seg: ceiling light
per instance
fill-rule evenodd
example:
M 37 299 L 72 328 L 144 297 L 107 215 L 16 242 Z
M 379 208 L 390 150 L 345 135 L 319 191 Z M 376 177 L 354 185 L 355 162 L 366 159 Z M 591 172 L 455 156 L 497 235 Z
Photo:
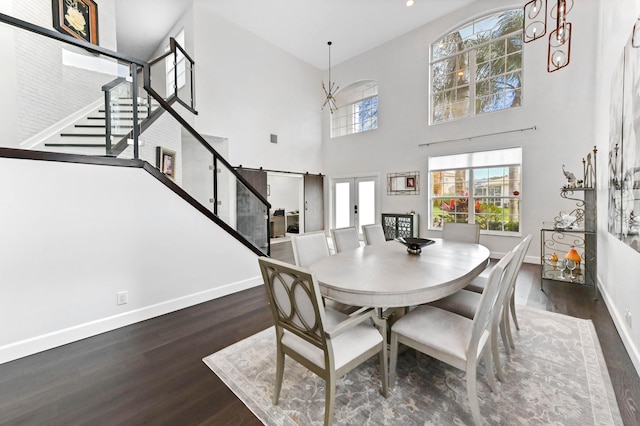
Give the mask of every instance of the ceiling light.
M 573 7 L 573 0 L 531 0 L 525 4 L 524 9 L 523 36 L 523 41 L 527 43 L 542 37 L 546 34 L 547 14 L 555 21 L 555 27 L 549 35 L 547 68 L 549 73 L 555 71 L 568 65 L 570 60 L 570 53 L 572 28 L 571 23 L 567 22 L 566 17 L 568 13 Z
M 414 0 L 407 0 L 406 2 L 406 6 L 409 7 L 413 6 L 414 2 Z
M 331 82 L 331 48 L 332 42 L 330 41 L 327 43 L 329 47 L 329 72 L 328 91 L 325 85 L 323 80 L 322 87 L 325 94 L 326 98 L 322 106 L 322 110 L 323 108 L 328 105 L 330 110 L 331 115 L 338 108 L 334 96 L 337 91 L 340 87 L 336 87 L 335 82 Z

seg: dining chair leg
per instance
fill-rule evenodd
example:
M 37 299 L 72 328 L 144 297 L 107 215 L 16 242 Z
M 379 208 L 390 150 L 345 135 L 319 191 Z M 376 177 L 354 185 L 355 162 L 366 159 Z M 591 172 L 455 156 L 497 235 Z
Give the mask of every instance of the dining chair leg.
M 285 357 L 284 353 L 281 349 L 280 345 L 277 345 L 276 373 L 276 381 L 274 391 L 273 400 L 273 404 L 276 405 L 278 404 L 279 397 L 283 380 L 284 367 Z
M 326 380 L 325 387 L 326 385 L 325 400 L 325 412 L 324 425 L 328 426 L 332 424 L 334 411 L 335 393 L 336 381 L 335 372 L 330 372 L 329 376 Z
M 504 346 L 506 354 L 511 356 L 511 352 L 512 344 L 510 334 L 510 326 L 508 314 L 507 309 L 501 314 L 500 325 L 500 332 Z
M 513 318 L 514 323 L 517 330 L 521 330 L 520 329 L 516 313 L 515 304 L 515 290 L 513 290 L 512 293 L 510 303 L 510 308 L 511 314 Z
M 482 421 L 480 413 L 479 404 L 477 397 L 476 382 L 476 377 L 477 371 L 476 366 L 477 360 L 473 357 L 469 357 L 467 364 L 467 369 L 466 373 L 467 385 L 468 398 L 470 407 L 474 422 L 478 426 L 482 424 Z
M 498 344 L 498 330 L 499 326 L 497 323 L 492 330 L 491 335 L 491 349 L 493 357 L 493 361 L 495 366 L 495 371 L 499 381 L 504 382 L 504 377 L 502 373 L 501 363 Z
M 487 344 L 483 350 L 483 356 L 487 378 L 491 391 L 495 393 L 497 390 L 495 379 L 494 370 L 494 366 L 491 348 Z

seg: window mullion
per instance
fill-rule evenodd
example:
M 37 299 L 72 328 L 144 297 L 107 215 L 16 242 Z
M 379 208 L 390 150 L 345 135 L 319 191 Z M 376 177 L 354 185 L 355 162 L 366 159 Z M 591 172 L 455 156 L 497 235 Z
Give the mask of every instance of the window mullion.
M 468 222 L 471 224 L 475 224 L 475 201 L 474 194 L 475 190 L 474 177 L 474 169 L 470 167 L 469 172 L 469 184 L 468 207 Z
M 469 115 L 472 116 L 476 115 L 476 101 L 475 103 L 476 95 L 476 73 L 477 69 L 476 58 L 476 50 L 469 51 Z

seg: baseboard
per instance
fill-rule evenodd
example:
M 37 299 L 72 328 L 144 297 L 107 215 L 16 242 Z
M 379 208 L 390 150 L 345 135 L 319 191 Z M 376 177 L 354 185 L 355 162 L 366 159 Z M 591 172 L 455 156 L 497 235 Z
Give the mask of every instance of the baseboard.
M 67 328 L 0 347 L 0 364 L 4 363 L 70 343 L 139 322 L 215 299 L 257 286 L 262 284 L 262 277 L 256 277 L 251 279 L 225 285 L 142 308 Z
M 625 324 L 624 317 L 616 308 L 605 288 L 601 284 L 599 279 L 598 281 L 598 288 L 600 296 L 606 305 L 612 318 L 612 319 L 625 348 L 635 368 L 637 374 L 640 375 L 640 354 L 637 347 L 633 343 L 632 339 Z

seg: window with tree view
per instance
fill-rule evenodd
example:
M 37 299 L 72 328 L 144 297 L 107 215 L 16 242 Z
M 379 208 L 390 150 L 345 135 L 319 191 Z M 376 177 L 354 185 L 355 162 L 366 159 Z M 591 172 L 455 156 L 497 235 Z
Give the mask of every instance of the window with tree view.
M 340 91 L 336 96 L 336 101 L 339 108 L 331 115 L 331 137 L 340 136 L 372 130 L 378 128 L 378 121 L 377 117 L 378 107 L 378 86 L 376 81 L 362 81 L 353 84 Z
M 480 224 L 480 230 L 500 232 L 520 232 L 520 205 L 521 183 L 520 148 L 504 150 L 463 154 L 430 158 L 430 216 L 432 229 L 441 229 L 444 222 L 468 223 Z M 468 166 L 464 168 L 451 167 L 456 163 Z M 492 164 L 492 159 L 501 161 Z
M 480 18 L 468 23 L 445 35 L 431 46 L 431 124 L 440 123 L 464 117 L 516 107 L 521 105 L 523 45 L 522 38 L 523 16 L 522 9 L 504 11 Z

